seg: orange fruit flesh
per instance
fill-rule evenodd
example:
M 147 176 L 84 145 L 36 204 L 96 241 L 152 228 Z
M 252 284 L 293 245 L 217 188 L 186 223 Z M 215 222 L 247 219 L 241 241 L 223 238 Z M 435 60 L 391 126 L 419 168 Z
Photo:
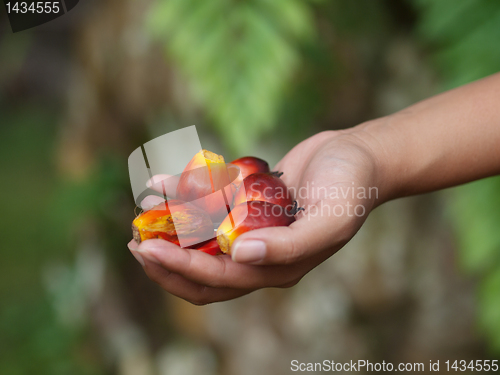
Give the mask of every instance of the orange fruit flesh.
M 177 200 L 169 201 L 171 208 L 167 203 L 162 203 L 139 215 L 133 222 L 132 227 L 134 239 L 139 243 L 145 240 L 159 238 L 180 245 L 179 237 L 183 243 L 197 243 L 210 239 L 213 235 L 213 224 L 208 214 L 191 204 Z

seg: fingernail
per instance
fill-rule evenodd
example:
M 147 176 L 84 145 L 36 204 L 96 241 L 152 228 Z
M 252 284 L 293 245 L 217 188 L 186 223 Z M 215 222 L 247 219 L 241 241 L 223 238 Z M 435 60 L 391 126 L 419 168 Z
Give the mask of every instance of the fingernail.
M 148 188 L 151 188 L 153 184 L 152 183 L 151 179 L 149 180 L 147 180 L 146 185 Z
M 155 249 L 154 244 L 148 244 L 149 248 L 140 247 L 143 246 L 143 242 L 132 252 L 136 251 L 143 261 L 144 261 L 144 259 L 150 262 L 158 264 L 161 264 L 159 260 L 151 253 L 152 250 L 154 254 Z
M 139 263 L 144 267 L 145 265 L 144 259 L 142 257 L 137 251 L 131 251 L 132 254 Z
M 158 264 L 161 264 L 159 260 L 152 254 L 147 250 L 139 248 L 137 250 L 140 254 L 143 259 L 145 259 L 150 262 Z
M 256 240 L 246 240 L 237 243 L 231 250 L 232 260 L 239 263 L 254 263 L 263 260 L 265 256 L 266 252 L 266 246 L 264 242 Z

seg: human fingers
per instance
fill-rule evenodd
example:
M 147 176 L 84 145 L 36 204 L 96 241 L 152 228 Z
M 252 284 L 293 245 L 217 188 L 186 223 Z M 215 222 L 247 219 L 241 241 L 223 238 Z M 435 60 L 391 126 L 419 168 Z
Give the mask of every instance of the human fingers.
M 185 278 L 181 275 L 170 272 L 159 264 L 146 258 L 144 270 L 150 279 L 155 282 L 166 291 L 191 303 L 198 305 L 205 305 L 210 303 L 224 301 L 236 298 L 249 293 L 251 290 L 209 287 L 204 285 L 198 284 Z
M 143 210 L 148 210 L 161 203 L 165 203 L 165 198 L 154 195 L 150 195 L 146 197 L 141 201 L 140 206 Z
M 214 302 L 218 302 L 233 299 L 241 296 L 250 292 L 251 290 L 224 288 L 218 288 L 208 287 L 191 281 L 177 274 L 171 272 L 160 265 L 156 259 L 138 253 L 137 249 L 138 245 L 133 239 L 128 245 L 131 252 L 143 267 L 148 277 L 155 282 L 166 291 L 176 296 L 196 305 L 203 305 Z
M 184 249 L 167 241 L 156 239 L 143 241 L 136 250 L 139 255 L 149 259 L 156 259 L 157 263 L 170 272 L 178 274 L 193 282 L 210 287 L 219 288 L 254 289 L 265 287 L 279 287 L 291 282 L 305 273 L 302 265 L 293 265 L 285 267 L 274 266 L 263 267 L 234 263 L 228 255 L 212 256 L 196 250 Z
M 276 227 L 264 228 L 247 232 L 238 237 L 232 245 L 231 252 L 233 261 L 244 264 L 265 265 L 290 265 L 304 260 L 326 250 L 332 253 L 344 245 L 355 233 L 361 224 L 362 218 L 344 215 L 338 216 L 332 215 L 330 204 L 320 202 L 319 205 L 312 206 L 296 221 L 287 227 Z M 325 207 L 330 207 L 329 214 L 322 214 L 320 210 L 325 211 Z
M 171 198 L 175 198 L 176 194 L 177 186 L 179 182 L 179 176 L 164 174 L 157 174 L 150 179 L 146 182 L 146 186 L 158 192 Z

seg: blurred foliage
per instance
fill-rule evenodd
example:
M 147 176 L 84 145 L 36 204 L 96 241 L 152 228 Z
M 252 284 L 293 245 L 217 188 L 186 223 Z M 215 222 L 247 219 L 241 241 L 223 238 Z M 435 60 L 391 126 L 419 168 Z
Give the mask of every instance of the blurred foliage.
M 368 119 L 366 113 L 357 113 L 359 117 L 350 119 L 345 123 L 339 119 L 338 113 L 330 113 L 332 107 L 337 107 L 337 91 L 345 84 L 352 84 L 352 81 L 361 78 L 354 76 L 360 71 L 353 69 L 351 61 L 346 61 L 345 56 L 351 55 L 354 49 L 358 56 L 354 66 L 364 71 L 378 70 L 378 66 L 375 61 L 395 26 L 390 14 L 390 8 L 383 0 L 357 0 L 345 1 L 334 0 L 311 3 L 311 10 L 314 14 L 318 31 L 315 37 L 295 46 L 302 57 L 302 64 L 281 101 L 274 134 L 283 134 L 284 140 L 288 140 L 291 146 L 322 130 L 349 127 Z
M 323 115 L 334 105 L 332 91 L 346 82 L 350 83 L 358 71 L 368 71 L 378 78 L 381 66 L 374 64 L 373 55 L 385 53 L 383 46 L 391 37 L 394 2 L 383 0 L 316 1 L 296 0 L 154 0 L 149 13 L 147 28 L 164 46 L 167 54 L 190 85 L 191 93 L 233 153 L 242 154 L 266 135 L 297 142 L 313 132 L 320 116 L 330 126 L 331 114 Z M 95 155 L 96 164 L 86 178 L 77 181 L 61 178 L 54 170 L 54 151 L 57 147 L 57 126 L 61 119 L 61 110 L 53 112 L 34 103 L 46 103 L 43 98 L 27 101 L 22 90 L 16 91 L 17 98 L 9 98 L 18 81 L 5 85 L 25 65 L 34 34 L 33 30 L 0 39 L 0 120 L 5 126 L 0 127 L 0 159 L 4 162 L 0 192 L 5 197 L 0 222 L 5 231 L 0 290 L 0 374 L 102 374 L 106 369 L 95 333 L 86 321 L 70 326 L 58 315 L 62 298 L 69 304 L 61 308 L 71 312 L 71 304 L 83 293 L 77 267 L 64 267 L 59 285 L 51 290 L 43 283 L 46 267 L 62 261 L 73 265 L 79 237 L 91 237 L 96 226 L 107 235 L 98 237 L 113 262 L 116 269 L 129 253 L 116 250 L 116 244 L 126 244 L 133 212 L 128 204 L 130 191 L 123 155 Z M 497 46 L 500 35 L 500 3 L 492 0 L 399 0 L 413 3 L 421 14 L 419 32 L 435 50 L 436 59 L 449 86 L 455 86 L 500 70 L 500 51 Z M 500 351 L 500 237 L 496 228 L 500 220 L 500 180 L 493 178 L 458 189 L 453 207 L 464 267 L 471 272 L 483 275 L 479 293 L 482 325 Z M 361 68 L 357 70 L 348 65 L 353 55 Z
M 104 373 L 97 364 L 99 356 L 88 337 L 88 331 L 84 329 L 75 329 L 62 324 L 57 318 L 53 311 L 53 307 L 42 294 L 31 299 L 29 303 L 11 303 L 3 307 L 0 312 L 0 330 L 2 334 L 0 340 L 0 370 L 1 374 L 18 375 L 32 374 L 51 375 L 65 375 L 69 374 L 82 375 L 99 375 Z
M 227 148 L 229 154 L 240 156 L 254 149 L 257 142 L 278 133 L 285 144 L 293 145 L 320 130 L 351 126 L 367 119 L 366 107 L 357 113 L 359 117 L 345 121 L 332 119 L 339 89 L 353 80 L 362 81 L 366 78 L 358 75 L 361 70 L 376 71 L 379 67 L 375 62 L 395 27 L 392 7 L 383 0 L 320 1 L 288 0 L 267 1 L 263 0 L 240 1 L 216 0 L 208 3 L 203 1 L 157 0 L 152 3 L 147 20 L 147 28 L 154 37 L 163 44 L 167 55 L 189 84 L 194 101 L 201 107 Z
M 500 50 L 497 45 L 500 38 L 500 2 L 492 0 L 464 0 L 458 2 L 454 0 L 414 0 L 422 15 L 419 28 L 420 32 L 430 44 L 434 46 L 436 51 L 435 56 L 436 63 L 440 66 L 443 76 L 446 80 L 447 88 L 456 87 L 497 72 L 500 70 Z
M 251 149 L 260 135 L 271 130 L 276 121 L 281 102 L 301 61 L 301 56 L 295 45 L 314 36 L 314 22 L 307 2 L 300 0 L 278 0 L 274 1 L 260 0 L 243 1 L 221 0 L 202 1 L 198 0 L 160 0 L 153 3 L 149 19 L 149 28 L 153 34 L 165 41 L 165 45 L 169 54 L 186 76 L 192 87 L 192 93 L 203 106 L 219 131 L 229 148 L 240 151 Z
M 498 228 L 500 221 L 500 177 L 494 177 L 472 183 L 456 189 L 451 205 L 451 210 L 459 244 L 461 264 L 466 271 L 479 276 L 478 296 L 479 304 L 479 322 L 483 332 L 490 340 L 494 350 L 500 352 L 500 232 Z
M 413 0 L 421 12 L 420 33 L 435 49 L 435 60 L 446 80 L 447 88 L 455 87 L 500 71 L 500 2 L 489 0 L 466 0 L 458 2 L 454 0 Z M 466 270 L 480 277 L 478 296 L 480 325 L 483 331 L 489 338 L 495 351 L 500 352 L 500 233 L 499 229 L 500 219 L 500 177 L 493 177 L 457 188 L 451 208 L 459 242 L 461 263 Z
M 26 58 L 28 50 L 32 41 L 32 34 L 28 32 L 16 34 L 16 37 L 10 38 L 0 38 L 0 59 L 1 63 L 0 76 L 0 101 L 5 93 L 2 87 L 5 81 L 20 70 Z
M 102 232 L 106 233 L 106 237 L 112 244 L 116 239 L 117 231 L 122 232 L 116 224 L 116 214 L 129 216 L 132 221 L 134 213 L 125 211 L 130 208 L 121 202 L 129 202 L 129 187 L 128 172 L 126 166 L 117 155 L 101 155 L 95 159 L 99 161 L 83 180 L 60 179 L 51 202 L 51 212 L 50 216 L 51 224 L 54 228 L 59 228 L 59 240 L 69 247 L 75 239 L 75 228 L 83 228 L 89 222 L 94 221 L 100 224 Z
M 52 193 L 56 187 L 53 154 L 55 146 L 56 116 L 48 109 L 26 102 L 20 107 L 13 106 L 9 108 L 0 101 L 0 110 L 3 122 L 10 125 L 0 127 L 0 159 L 2 163 L 2 176 L 0 190 L 3 200 L 0 224 L 4 230 L 2 238 L 2 269 L 0 279 L 0 373 L 12 375 L 33 373 L 50 375 L 61 374 L 101 374 L 99 356 L 92 347 L 87 326 L 67 326 L 58 319 L 52 303 L 42 283 L 44 267 L 54 259 L 71 259 L 72 254 L 61 241 L 65 234 L 52 224 Z

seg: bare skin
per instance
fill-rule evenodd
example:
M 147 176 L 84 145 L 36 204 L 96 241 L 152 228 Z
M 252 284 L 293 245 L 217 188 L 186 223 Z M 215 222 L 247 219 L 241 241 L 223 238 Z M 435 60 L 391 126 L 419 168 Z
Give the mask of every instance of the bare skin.
M 167 291 L 197 305 L 232 299 L 266 287 L 289 287 L 295 285 L 304 275 L 343 247 L 361 227 L 370 211 L 384 202 L 404 196 L 423 193 L 494 175 L 500 173 L 500 73 L 484 79 L 426 100 L 393 115 L 368 122 L 344 131 L 330 131 L 317 134 L 294 147 L 273 169 L 284 171 L 283 180 L 297 195 L 300 205 L 307 209 L 290 227 L 265 228 L 245 233 L 236 240 L 231 249 L 232 255 L 214 257 L 195 250 L 187 250 L 162 240 L 147 240 L 138 245 L 134 240 L 128 246 L 149 277 Z M 352 194 L 351 188 L 358 192 L 364 188 L 365 194 Z

